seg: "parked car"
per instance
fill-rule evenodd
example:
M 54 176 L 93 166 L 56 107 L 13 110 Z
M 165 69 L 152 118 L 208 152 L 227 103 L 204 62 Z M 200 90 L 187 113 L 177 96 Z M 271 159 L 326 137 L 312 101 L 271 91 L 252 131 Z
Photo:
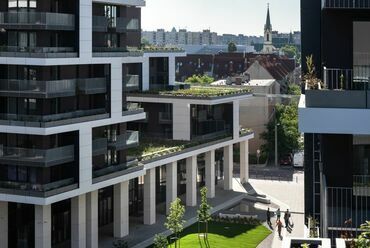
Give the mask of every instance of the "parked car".
M 293 167 L 298 168 L 303 168 L 304 159 L 304 155 L 303 151 L 299 151 L 294 154 L 293 161 Z
M 283 154 L 285 155 L 281 156 L 279 161 L 280 165 L 285 166 L 292 166 L 293 164 L 293 157 L 291 153 L 287 153 L 289 154 Z

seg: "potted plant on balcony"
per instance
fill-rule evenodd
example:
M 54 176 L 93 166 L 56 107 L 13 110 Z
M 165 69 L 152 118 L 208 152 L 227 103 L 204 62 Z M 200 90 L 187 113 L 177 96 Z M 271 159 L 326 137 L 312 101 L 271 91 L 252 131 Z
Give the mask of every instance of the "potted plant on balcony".
M 306 57 L 306 60 L 307 72 L 304 76 L 306 87 L 306 89 L 316 90 L 321 89 L 322 84 L 321 80 L 317 78 L 316 74 L 315 70 L 316 72 L 315 66 L 313 60 L 313 55 L 310 55 Z

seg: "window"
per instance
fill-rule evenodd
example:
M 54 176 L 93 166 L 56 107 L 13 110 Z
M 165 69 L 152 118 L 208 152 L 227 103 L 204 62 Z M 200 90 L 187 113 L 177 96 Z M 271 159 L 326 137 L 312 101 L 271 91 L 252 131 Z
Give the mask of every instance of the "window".
M 17 8 L 17 0 L 9 0 L 8 5 L 9 8 Z
M 8 3 L 8 7 L 11 8 L 36 8 L 37 6 L 37 0 L 9 0 Z

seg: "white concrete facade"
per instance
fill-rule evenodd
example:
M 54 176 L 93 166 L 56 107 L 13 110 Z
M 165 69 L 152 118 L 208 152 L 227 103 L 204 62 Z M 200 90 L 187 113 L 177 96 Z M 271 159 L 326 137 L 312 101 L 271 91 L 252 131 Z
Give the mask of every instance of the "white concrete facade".
M 35 247 L 42 248 L 50 248 L 51 246 L 51 205 L 35 205 L 35 228 L 34 226 L 35 234 Z
M 232 190 L 232 186 L 233 170 L 233 146 L 232 144 L 225 147 L 224 148 L 224 189 L 227 190 Z
M 86 247 L 86 195 L 84 194 L 79 196 L 78 196 L 71 199 L 71 247 L 74 248 L 82 248 Z
M 113 222 L 113 233 L 114 237 L 118 238 L 122 238 L 128 235 L 129 233 L 129 182 L 127 181 L 114 185 L 113 192 L 113 198 L 114 196 L 113 205 L 113 213 L 114 217 Z
M 186 205 L 189 206 L 196 206 L 197 202 L 197 156 L 193 156 L 186 159 Z
M 177 197 L 177 162 L 173 162 L 166 165 L 166 212 L 168 215 L 169 211 L 170 205 Z
M 248 141 L 242 141 L 244 142 L 240 142 L 240 179 L 241 183 L 247 183 L 249 179 L 249 146 Z
M 206 182 L 207 194 L 207 198 L 214 198 L 215 196 L 215 150 L 214 150 L 207 152 L 205 156 L 205 164 Z
M 98 248 L 98 196 L 98 192 L 97 190 L 86 194 L 86 247 L 91 248 Z
M 152 168 L 154 169 L 147 170 L 146 174 L 144 178 L 144 224 L 149 225 L 153 225 L 156 221 L 156 185 L 155 181 L 156 177 L 155 178 L 156 169 Z

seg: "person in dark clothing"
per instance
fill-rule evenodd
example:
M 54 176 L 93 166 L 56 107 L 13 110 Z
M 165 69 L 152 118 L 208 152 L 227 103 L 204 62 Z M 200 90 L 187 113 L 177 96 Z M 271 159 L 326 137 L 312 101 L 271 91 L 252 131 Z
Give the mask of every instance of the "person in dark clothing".
M 289 229 L 290 227 L 289 218 L 290 220 L 290 213 L 288 209 L 287 209 L 285 213 L 284 214 L 285 228 Z
M 266 213 L 266 217 L 267 223 L 270 227 L 272 225 L 271 220 L 271 213 L 269 207 Z
M 277 220 L 280 220 L 281 214 L 280 208 L 278 208 L 276 212 Z

